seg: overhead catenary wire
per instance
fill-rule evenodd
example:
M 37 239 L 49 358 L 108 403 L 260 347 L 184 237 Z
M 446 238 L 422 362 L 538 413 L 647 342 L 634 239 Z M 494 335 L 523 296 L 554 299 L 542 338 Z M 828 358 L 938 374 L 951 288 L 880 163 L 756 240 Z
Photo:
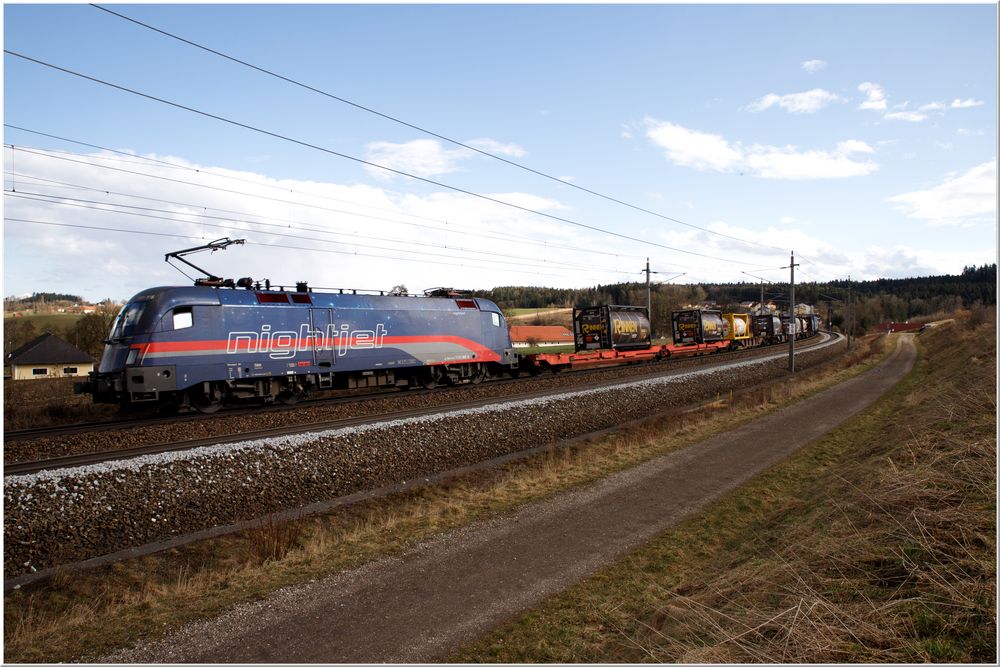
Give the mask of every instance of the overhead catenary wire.
M 184 235 L 87 225 L 49 221 L 43 221 L 4 216 L 4 221 L 70 228 L 74 228 L 122 233 L 195 240 L 204 240 L 201 236 Z M 276 248 L 352 256 L 385 259 L 426 264 L 426 260 L 361 252 L 356 252 L 313 247 L 293 246 L 275 243 L 264 243 L 247 241 L 247 244 L 264 248 Z M 480 265 L 442 261 L 435 264 L 465 268 L 482 268 Z M 510 272 L 553 277 L 560 277 L 539 271 L 532 271 L 513 269 L 509 269 Z
M 510 240 L 507 234 L 501 235 L 446 229 L 414 222 L 395 220 L 378 216 L 322 206 L 264 195 L 225 188 L 117 167 L 52 154 L 45 150 L 39 150 L 8 144 L 9 149 L 46 158 L 127 174 L 215 191 L 261 199 L 267 201 L 298 206 L 323 211 L 388 222 L 401 225 L 462 234 L 506 241 Z M 525 244 L 539 246 L 548 249 L 562 249 L 601 254 L 620 258 L 629 256 L 618 253 L 571 246 L 548 241 L 520 241 Z M 671 260 L 670 265 L 682 268 L 693 268 Z M 103 188 L 93 188 L 101 192 L 109 192 Z M 763 265 L 749 265 L 767 268 Z M 703 256 L 708 259 L 715 259 L 709 256 Z
M 411 253 L 418 251 L 357 244 L 357 239 L 365 239 L 404 243 L 409 246 L 431 247 L 472 254 L 479 254 L 504 258 L 500 260 L 479 260 L 503 265 L 555 267 L 562 267 L 600 271 L 611 274 L 616 273 L 624 275 L 629 273 L 620 269 L 558 261 L 517 256 L 492 251 L 471 249 L 407 240 L 398 240 L 369 235 L 304 227 L 297 228 L 286 225 L 210 215 L 203 213 L 176 211 L 109 202 L 82 199 L 44 193 L 22 192 L 5 192 L 5 196 L 49 203 L 63 204 L 93 210 L 133 214 L 129 212 L 103 208 L 109 206 L 130 209 L 139 213 L 161 213 L 176 216 L 180 215 L 220 221 L 287 229 L 299 229 L 336 236 L 349 237 L 348 242 L 298 235 L 293 235 L 266 231 L 261 233 L 302 239 Z M 195 220 L 179 220 L 175 218 L 159 216 L 148 216 L 157 219 L 194 223 L 200 222 Z M 229 230 L 238 230 L 242 228 L 210 224 L 211 226 Z M 418 253 L 433 257 L 453 257 L 437 253 Z M 198 206 L 174 202 L 165 202 L 192 208 L 203 208 Z M 510 261 L 513 259 L 529 260 L 530 264 Z
M 271 131 L 139 91 L 7 49 L 3 52 L 26 61 L 153 101 L 228 124 L 358 163 L 464 194 L 518 210 L 612 236 L 651 246 L 730 263 L 758 267 L 763 265 L 708 255 L 678 248 L 633 236 L 616 232 L 548 213 L 472 191 L 382 165 L 279 133 Z
M 619 258 L 628 257 L 624 254 L 539 240 L 515 240 L 505 233 L 504 235 L 445 228 L 339 209 L 332 208 L 225 188 L 126 169 L 48 154 L 46 151 L 34 150 L 20 146 L 8 145 L 11 149 L 47 158 L 153 179 L 215 191 L 249 197 L 322 211 L 369 219 L 406 226 L 517 243 L 553 249 L 559 249 L 598 254 Z M 106 188 L 81 186 L 39 177 L 17 174 L 22 177 L 62 184 L 68 187 L 78 187 L 111 194 Z M 123 193 L 116 193 L 123 196 L 157 201 L 156 199 Z
M 16 176 L 21 178 L 68 189 L 89 191 L 104 194 L 184 207 L 251 217 L 285 223 L 282 227 L 294 228 L 291 224 L 298 224 L 300 229 L 334 235 L 357 236 L 364 238 L 397 242 L 397 239 L 368 235 L 358 235 L 352 232 L 338 232 L 304 224 L 297 220 L 281 218 L 205 205 L 120 192 L 100 187 L 88 186 L 16 172 Z M 447 244 L 434 244 L 411 241 L 398 241 L 412 244 L 454 249 L 467 252 L 479 252 L 518 259 L 535 259 L 504 253 L 494 253 L 475 250 Z M 613 253 L 540 241 L 534 244 L 548 249 L 557 248 L 604 254 L 619 259 L 627 256 Z M 507 240 L 506 236 L 482 234 L 468 234 L 489 239 Z M 670 265 L 678 268 L 693 269 L 693 267 L 671 261 Z M 619 269 L 609 269 L 605 267 L 604 270 L 614 273 L 628 274 L 630 272 Z M 222 218 L 226 220 L 253 224 L 253 220 Z M 38 195 L 61 197 L 63 195 L 50 195 L 46 193 L 32 193 Z M 588 263 L 585 268 L 600 268 Z M 388 222 L 397 222 L 390 219 L 383 219 Z M 435 227 L 425 227 L 429 229 L 440 230 Z M 99 203 L 115 205 L 110 202 Z M 173 213 L 175 211 L 162 211 Z
M 501 265 L 505 268 L 511 266 L 521 266 L 552 270 L 573 270 L 569 268 L 563 269 L 566 265 L 542 260 L 533 263 L 513 262 L 507 259 L 501 260 L 456 257 L 452 254 L 445 254 L 395 248 L 358 243 L 353 241 L 345 242 L 300 235 L 268 231 L 254 230 L 259 234 L 347 246 L 388 251 L 435 258 L 435 263 L 440 263 L 437 258 L 462 259 Z M 149 219 L 173 222 L 182 222 L 231 231 L 246 232 L 244 228 L 199 221 L 179 220 L 175 217 L 160 216 L 136 211 L 127 211 L 105 208 L 100 205 L 88 205 L 71 202 L 25 196 L 19 193 L 4 193 L 9 196 L 40 202 L 58 204 L 75 208 L 127 215 Z M 626 272 L 615 270 L 607 270 L 608 273 L 628 274 Z M 589 270 L 600 267 L 579 267 Z M 479 265 L 480 268 L 496 268 Z M 175 216 L 178 212 L 169 212 Z
M 95 8 L 147 29 L 288 83 L 394 122 L 517 168 L 572 188 L 652 216 L 715 235 L 751 245 L 768 248 L 784 252 L 786 249 L 734 236 L 689 223 L 570 182 L 488 151 L 457 140 L 331 93 L 214 49 L 97 4 L 91 4 Z
M 401 210 L 388 209 L 360 202 L 342 199 L 306 190 L 301 190 L 222 173 L 215 170 L 189 166 L 134 153 L 22 127 L 5 122 L 4 127 L 65 142 L 92 148 L 154 164 L 167 168 L 186 171 L 247 184 L 257 188 L 261 187 L 338 203 L 442 224 L 458 230 L 472 228 L 457 222 L 416 214 Z M 52 149 L 44 149 L 49 152 L 65 155 L 81 156 L 80 154 Z M 100 160 L 111 160 L 116 158 L 96 155 L 87 155 L 87 159 Z M 504 238 L 525 239 L 530 243 L 531 239 L 509 232 Z M 12 148 L 24 150 L 26 148 L 8 144 Z M 274 200 L 304 205 L 286 200 Z M 629 256 L 619 252 L 618 255 L 625 257 Z M 248 196 L 257 196 L 250 193 L 244 193 Z

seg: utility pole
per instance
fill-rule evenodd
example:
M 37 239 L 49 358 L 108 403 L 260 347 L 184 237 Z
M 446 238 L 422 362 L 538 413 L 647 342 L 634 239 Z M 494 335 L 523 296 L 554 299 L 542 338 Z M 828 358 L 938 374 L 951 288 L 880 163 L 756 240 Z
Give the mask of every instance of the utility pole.
M 789 316 L 789 372 L 795 373 L 794 356 L 794 349 L 796 321 L 795 314 L 795 295 L 794 268 L 799 265 L 794 262 L 794 251 L 791 251 L 790 267 L 790 293 Z
M 758 309 L 758 314 L 764 314 L 764 282 L 773 282 L 771 281 L 756 275 L 749 273 L 745 271 L 740 272 L 761 281 L 761 292 L 760 301 Z
M 851 340 L 853 328 L 853 306 L 852 301 L 851 278 L 848 274 L 848 298 L 847 307 L 848 311 L 847 324 L 847 339 L 848 343 L 847 346 L 848 352 L 851 348 Z
M 646 262 L 646 266 L 643 271 L 646 275 L 647 306 L 647 315 L 649 319 L 651 329 L 650 333 L 651 339 L 653 334 L 652 329 L 653 316 L 651 308 L 651 283 L 650 278 L 652 273 L 658 273 L 660 272 L 651 271 L 650 268 L 649 258 L 647 257 Z

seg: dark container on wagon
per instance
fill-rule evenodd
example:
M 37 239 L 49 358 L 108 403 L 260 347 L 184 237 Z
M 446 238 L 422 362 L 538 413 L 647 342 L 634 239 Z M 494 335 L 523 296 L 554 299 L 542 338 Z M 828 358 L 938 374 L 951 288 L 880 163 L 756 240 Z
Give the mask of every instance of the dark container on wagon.
M 651 331 L 647 308 L 637 306 L 605 305 L 573 309 L 573 318 L 575 348 L 577 352 L 602 349 L 629 350 L 648 349 L 651 344 Z

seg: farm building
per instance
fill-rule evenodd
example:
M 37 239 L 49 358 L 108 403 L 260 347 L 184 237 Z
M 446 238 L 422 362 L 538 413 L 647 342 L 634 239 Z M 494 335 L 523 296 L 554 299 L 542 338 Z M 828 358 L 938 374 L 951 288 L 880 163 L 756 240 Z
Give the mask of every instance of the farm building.
M 95 359 L 83 351 L 51 333 L 46 332 L 10 353 L 6 361 L 11 367 L 11 380 L 86 376 L 94 369 Z
M 573 333 L 565 327 L 559 326 L 510 326 L 510 333 L 511 341 L 514 348 L 574 345 Z

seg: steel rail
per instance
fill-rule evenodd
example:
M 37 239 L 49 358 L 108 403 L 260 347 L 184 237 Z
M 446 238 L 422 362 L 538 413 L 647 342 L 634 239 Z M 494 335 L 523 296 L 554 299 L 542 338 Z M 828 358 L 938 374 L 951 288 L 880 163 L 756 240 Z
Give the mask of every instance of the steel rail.
M 435 414 L 443 414 L 454 411 L 491 405 L 504 400 L 524 400 L 568 393 L 578 390 L 616 386 L 640 379 L 647 375 L 664 376 L 686 372 L 675 364 L 670 364 L 670 368 L 664 373 L 653 372 L 625 378 L 615 378 L 576 388 L 559 387 L 502 398 L 490 397 L 439 405 L 386 412 L 378 414 L 301 423 L 234 434 L 147 444 L 123 449 L 113 449 L 20 462 L 4 465 L 4 476 L 23 475 L 41 471 L 75 467 L 173 451 L 181 451 L 222 444 L 320 431 Z M 810 340 L 809 347 L 822 346 L 830 342 L 830 337 L 825 332 Z M 777 352 L 765 348 L 754 351 L 766 351 L 771 353 L 752 356 L 765 358 L 783 356 L 785 352 Z M 724 355 L 711 355 L 710 358 L 720 364 L 732 358 Z M 745 357 L 741 356 L 739 361 L 750 361 Z M 588 372 L 608 369 L 587 369 Z M 383 396 L 376 393 L 373 397 Z

